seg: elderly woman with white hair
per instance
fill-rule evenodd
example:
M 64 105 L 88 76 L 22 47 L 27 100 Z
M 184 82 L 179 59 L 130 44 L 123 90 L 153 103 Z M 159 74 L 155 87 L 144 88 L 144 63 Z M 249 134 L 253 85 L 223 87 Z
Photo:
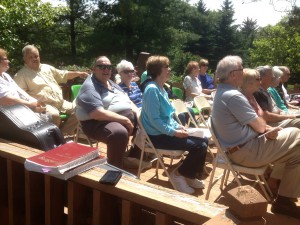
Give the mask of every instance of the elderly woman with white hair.
M 271 69 L 273 69 L 274 79 L 272 81 L 271 85 L 268 89 L 268 91 L 271 95 L 272 98 L 276 104 L 278 108 L 284 111 L 284 112 L 288 112 L 288 110 L 284 103 L 283 99 L 281 97 L 275 88 L 279 85 L 280 79 L 283 74 L 283 72 L 276 66 L 275 66 Z
M 285 112 L 288 113 L 298 113 L 299 109 L 298 107 L 294 106 L 289 104 L 285 105 L 284 101 L 281 96 L 278 92 L 276 88 L 279 85 L 281 77 L 283 76 L 283 72 L 278 66 L 274 66 L 273 69 L 274 78 L 272 82 L 271 87 L 268 88 L 268 91 L 271 95 L 278 108 L 279 108 Z
M 116 68 L 121 79 L 121 81 L 119 84 L 120 87 L 126 92 L 130 99 L 138 108 L 142 107 L 142 93 L 138 86 L 133 80 L 135 76 L 135 72 L 133 64 L 131 62 L 124 60 L 122 60 L 117 66 Z

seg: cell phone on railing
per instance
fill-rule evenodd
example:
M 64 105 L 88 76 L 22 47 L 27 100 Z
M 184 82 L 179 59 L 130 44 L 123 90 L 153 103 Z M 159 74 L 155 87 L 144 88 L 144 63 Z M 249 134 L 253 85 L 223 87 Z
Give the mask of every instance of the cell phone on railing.
M 122 172 L 117 170 L 109 170 L 101 177 L 102 178 L 98 181 L 103 184 L 116 185 L 122 176 Z

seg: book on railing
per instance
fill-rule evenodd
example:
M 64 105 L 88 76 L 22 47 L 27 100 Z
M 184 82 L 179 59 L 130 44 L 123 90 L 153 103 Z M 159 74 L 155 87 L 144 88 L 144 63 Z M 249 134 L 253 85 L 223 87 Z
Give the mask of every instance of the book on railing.
M 99 150 L 96 148 L 75 143 L 76 142 L 70 142 L 48 151 L 32 157 L 26 159 L 24 164 L 26 169 L 30 171 L 34 171 L 47 174 L 62 174 L 66 171 L 85 163 L 91 160 L 99 157 Z
M 91 160 L 72 169 L 66 171 L 62 174 L 52 174 L 50 175 L 56 177 L 60 179 L 66 180 L 76 175 L 88 170 L 92 168 L 100 165 L 106 163 L 107 159 L 105 156 L 98 156 L 100 157 Z

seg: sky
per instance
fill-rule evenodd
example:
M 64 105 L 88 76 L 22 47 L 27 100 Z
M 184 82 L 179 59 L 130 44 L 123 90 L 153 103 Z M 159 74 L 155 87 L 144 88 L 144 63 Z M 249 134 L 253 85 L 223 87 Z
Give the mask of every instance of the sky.
M 262 0 L 254 2 L 251 0 L 231 0 L 235 11 L 234 17 L 235 21 L 236 19 L 235 24 L 242 24 L 242 22 L 248 18 L 257 21 L 258 26 L 264 27 L 268 25 L 274 25 L 280 21 L 282 17 L 287 14 L 283 11 L 286 9 L 291 10 L 291 5 L 285 0 L 273 0 L 273 2 L 276 2 L 276 8 L 274 9 L 273 5 L 270 4 L 270 0 Z M 221 9 L 221 5 L 223 4 L 224 0 L 204 0 L 207 9 L 214 10 Z M 196 4 L 199 0 L 190 0 L 190 4 Z M 297 0 L 295 5 L 300 6 L 300 0 Z
M 268 25 L 274 25 L 280 21 L 282 17 L 287 14 L 283 11 L 286 9 L 291 10 L 291 5 L 285 0 L 273 0 L 276 4 L 276 8 L 274 9 L 273 5 L 269 4 L 270 0 L 256 0 L 256 2 L 252 2 L 255 0 L 231 0 L 235 11 L 234 19 L 236 20 L 234 24 L 242 24 L 242 22 L 248 18 L 257 21 L 258 26 L 264 27 Z M 214 10 L 221 9 L 221 5 L 223 4 L 224 0 L 204 0 L 207 9 Z M 55 5 L 57 5 L 58 0 L 41 0 L 45 2 L 50 2 Z M 189 0 L 190 5 L 196 4 L 199 0 Z M 300 0 L 296 0 L 296 5 L 300 7 Z

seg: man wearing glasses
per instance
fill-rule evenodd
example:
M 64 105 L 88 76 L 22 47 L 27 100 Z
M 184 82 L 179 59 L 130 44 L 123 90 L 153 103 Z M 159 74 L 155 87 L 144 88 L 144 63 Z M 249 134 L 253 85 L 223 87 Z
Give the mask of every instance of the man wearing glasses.
M 83 132 L 89 137 L 95 140 L 103 142 L 107 144 L 107 153 L 108 163 L 119 168 L 123 168 L 123 160 L 130 135 L 132 135 L 137 124 L 136 115 L 133 110 L 136 110 L 136 106 L 131 101 L 126 93 L 122 89 L 122 88 L 111 80 L 112 65 L 109 59 L 105 56 L 99 56 L 95 61 L 93 68 L 93 74 L 86 79 L 81 88 L 77 97 L 76 104 L 76 116 L 81 123 Z
M 38 49 L 32 45 L 27 45 L 22 49 L 23 59 L 25 63 L 24 67 L 19 70 L 14 77 L 15 82 L 25 91 L 31 96 L 40 101 L 46 104 L 47 112 L 52 115 L 53 121 L 56 125 L 60 127 L 62 133 L 72 135 L 76 128 L 78 122 L 74 113 L 75 104 L 67 101 L 63 99 L 63 95 L 61 87 L 58 85 L 61 83 L 66 83 L 68 79 L 73 79 L 76 77 L 87 77 L 88 73 L 84 72 L 74 71 L 59 70 L 49 65 L 40 63 L 40 57 Z M 69 115 L 66 121 L 61 124 L 60 113 L 65 113 Z
M 292 201 L 300 196 L 300 136 L 299 129 L 295 127 L 283 128 L 277 128 L 267 133 L 268 129 L 265 119 L 258 116 L 245 96 L 239 90 L 243 82 L 242 59 L 238 56 L 225 56 L 217 65 L 216 73 L 220 82 L 217 89 L 212 109 L 212 124 L 223 149 L 231 160 L 238 164 L 249 167 L 260 167 L 272 163 L 276 167 L 283 164 L 282 178 L 276 199 L 272 204 L 271 211 L 274 213 L 284 214 L 300 219 L 300 207 Z

